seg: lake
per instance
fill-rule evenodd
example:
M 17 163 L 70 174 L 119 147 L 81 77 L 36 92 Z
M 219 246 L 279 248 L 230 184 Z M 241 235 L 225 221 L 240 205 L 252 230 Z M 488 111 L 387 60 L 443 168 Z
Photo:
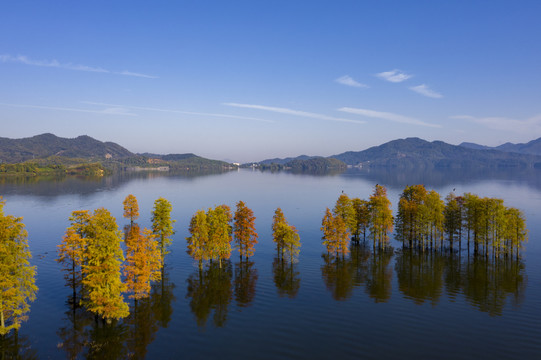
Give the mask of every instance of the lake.
M 106 359 L 139 358 L 157 359 L 180 358 L 256 358 L 365 359 L 396 358 L 447 359 L 468 358 L 530 359 L 541 358 L 541 179 L 536 172 L 480 172 L 369 171 L 349 170 L 340 174 L 319 175 L 262 172 L 243 169 L 227 173 L 178 175 L 157 173 L 132 173 L 97 179 L 0 179 L 0 193 L 6 201 L 5 213 L 24 217 L 37 276 L 38 295 L 17 336 L 12 333 L 0 343 L 2 358 L 18 353 L 21 358 L 87 358 Z M 445 196 L 454 189 L 456 194 L 470 192 L 482 196 L 503 198 L 507 206 L 517 207 L 525 213 L 530 238 L 519 259 L 491 260 L 473 258 L 464 250 L 459 253 L 418 253 L 403 249 L 400 243 L 392 241 L 392 249 L 374 253 L 370 245 L 353 246 L 347 258 L 338 262 L 329 260 L 322 245 L 320 225 L 326 207 L 332 208 L 342 191 L 350 196 L 368 199 L 377 183 L 386 186 L 395 213 L 400 194 L 406 185 L 423 184 Z M 150 298 L 130 305 L 131 316 L 107 327 L 80 309 L 72 311 L 68 301 L 71 291 L 65 284 L 60 265 L 56 263 L 56 246 L 60 243 L 72 211 L 105 207 L 115 216 L 120 227 L 130 222 L 123 218 L 122 202 L 129 193 L 137 196 L 141 216 L 137 222 L 143 227 L 150 227 L 150 215 L 154 200 L 162 196 L 172 202 L 176 233 L 166 259 L 165 279 L 153 286 Z M 190 218 L 198 210 L 225 203 L 233 209 L 240 199 L 254 211 L 259 239 L 254 256 L 241 265 L 237 251 L 222 270 L 210 265 L 200 274 L 197 265 L 185 252 Z M 281 207 L 289 223 L 298 229 L 302 244 L 299 261 L 292 266 L 276 261 L 271 231 L 272 217 L 277 207 Z

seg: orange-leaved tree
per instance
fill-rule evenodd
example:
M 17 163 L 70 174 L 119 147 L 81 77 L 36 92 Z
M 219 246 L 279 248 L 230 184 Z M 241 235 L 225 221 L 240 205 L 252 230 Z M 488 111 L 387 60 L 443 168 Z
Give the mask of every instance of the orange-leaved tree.
M 78 307 L 77 294 L 77 289 L 81 286 L 82 276 L 81 267 L 84 261 L 84 253 L 86 245 L 86 238 L 88 234 L 88 227 L 91 216 L 88 210 L 78 210 L 73 212 L 70 218 L 71 224 L 67 229 L 61 244 L 57 246 L 58 259 L 55 260 L 61 264 L 65 273 L 64 277 L 66 281 L 66 285 L 71 287 L 73 292 L 71 301 L 74 307 Z
M 239 201 L 234 215 L 234 223 L 233 228 L 236 241 L 239 250 L 241 262 L 243 257 L 248 258 L 254 254 L 254 246 L 257 242 L 258 235 L 255 228 L 255 221 L 256 217 L 253 215 L 253 211 L 245 205 L 244 201 Z
M 126 280 L 127 291 L 130 293 L 129 297 L 137 300 L 145 298 L 149 296 L 151 288 L 151 281 L 157 281 L 161 279 L 161 255 L 155 237 L 149 229 L 145 229 L 141 232 L 139 225 L 134 224 L 129 231 L 126 243 L 126 263 L 124 267 L 124 273 Z
M 134 195 L 130 194 L 123 200 L 124 212 L 123 216 L 126 218 L 130 219 L 130 223 L 133 224 L 133 221 L 139 218 L 139 208 L 138 204 L 137 199 Z

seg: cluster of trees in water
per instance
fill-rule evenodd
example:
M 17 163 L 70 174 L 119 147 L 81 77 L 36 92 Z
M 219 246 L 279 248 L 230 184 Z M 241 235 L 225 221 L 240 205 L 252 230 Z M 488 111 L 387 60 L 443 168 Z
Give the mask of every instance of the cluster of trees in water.
M 472 244 L 475 255 L 480 254 L 494 257 L 519 255 L 520 250 L 527 239 L 526 219 L 520 210 L 512 207 L 506 207 L 502 199 L 482 197 L 469 193 L 457 197 L 454 193 L 447 194 L 445 202 L 435 190 L 428 190 L 422 185 L 407 186 L 401 194 L 396 218 L 392 216 L 391 205 L 384 187 L 377 185 L 368 201 L 357 198 L 351 199 L 345 194 L 340 195 L 332 211 L 327 208 L 322 222 L 323 242 L 328 252 L 343 256 L 348 253 L 349 240 L 359 241 L 361 233 L 365 241 L 368 230 L 374 247 L 385 249 L 389 241 L 389 235 L 395 227 L 395 238 L 403 243 L 403 247 L 416 248 L 425 251 L 448 248 L 452 253 L 454 245 L 458 241 L 458 249 L 462 251 L 462 240 L 466 240 L 468 253 Z
M 324 282 L 336 300 L 347 299 L 355 287 L 365 283 L 369 295 L 379 302 L 390 298 L 392 270 L 388 264 L 396 253 L 395 265 L 400 291 L 417 302 L 438 301 L 444 282 L 450 294 L 464 293 L 468 299 L 482 310 L 494 314 L 500 313 L 508 294 L 513 294 L 518 302 L 524 286 L 523 264 L 519 257 L 520 250 L 527 237 L 524 217 L 518 209 L 506 207 L 501 199 L 483 198 L 467 193 L 462 196 L 450 194 L 444 200 L 434 191 L 428 191 L 421 185 L 407 186 L 400 196 L 396 219 L 392 213 L 385 187 L 376 184 L 373 194 L 366 200 L 340 195 L 332 211 L 327 208 L 322 221 L 323 244 L 328 251 L 322 255 L 324 263 L 321 269 Z M 110 211 L 104 209 L 72 211 L 71 222 L 58 248 L 58 262 L 62 265 L 67 285 L 73 290 L 68 302 L 71 310 L 66 313 L 72 324 L 69 334 L 80 336 L 92 317 L 104 319 L 91 336 L 109 336 L 106 324 L 125 317 L 124 323 L 115 322 L 116 326 L 133 326 L 134 331 L 150 333 L 157 331 L 157 325 L 144 325 L 149 319 L 166 324 L 171 315 L 172 287 L 165 271 L 165 256 L 173 234 L 172 205 L 164 198 L 155 201 L 152 213 L 152 229 L 142 229 L 135 221 L 140 216 L 136 196 L 128 195 L 124 201 L 124 217 L 130 221 L 122 233 Z M 227 308 L 233 292 L 239 306 L 247 306 L 253 301 L 258 275 L 251 258 L 258 239 L 253 211 L 242 201 L 238 201 L 234 214 L 226 204 L 195 212 L 190 222 L 187 252 L 198 264 L 198 270 L 188 278 L 187 297 L 198 324 L 203 326 L 214 309 L 213 321 L 216 326 L 222 326 L 226 320 Z M 0 203 L 0 335 L 4 336 L 13 329 L 17 330 L 29 311 L 29 303 L 36 298 L 35 267 L 30 266 L 27 236 L 22 219 L 3 214 L 4 201 Z M 282 210 L 278 207 L 273 216 L 272 235 L 276 248 L 276 256 L 272 265 L 275 285 L 280 296 L 295 297 L 300 287 L 300 278 L 296 263 L 301 244 L 297 229 L 289 224 Z M 68 352 L 80 352 L 84 344 L 76 339 L 67 339 L 63 342 Z M 395 252 L 390 243 L 390 236 L 395 226 L 395 238 L 403 243 L 402 249 Z M 230 258 L 234 248 L 239 251 L 240 261 L 233 266 Z M 462 241 L 467 243 L 467 259 L 462 261 Z M 125 301 L 123 294 L 134 300 L 132 309 Z M 485 290 L 481 297 L 478 289 L 484 286 Z M 125 240 L 125 257 L 121 244 Z M 474 252 L 470 259 L 470 242 Z

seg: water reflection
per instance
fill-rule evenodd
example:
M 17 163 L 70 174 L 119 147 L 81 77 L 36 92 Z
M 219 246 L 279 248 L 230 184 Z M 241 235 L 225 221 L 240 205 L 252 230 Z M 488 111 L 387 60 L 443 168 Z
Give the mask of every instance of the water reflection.
M 88 339 L 86 359 L 109 359 L 114 360 L 127 358 L 128 350 L 126 343 L 129 336 L 128 326 L 121 321 L 113 320 L 109 324 L 101 319 L 95 318 L 91 327 L 87 331 L 86 335 Z
M 256 285 L 258 278 L 257 270 L 254 266 L 254 262 L 247 260 L 235 264 L 235 276 L 234 285 L 236 302 L 239 307 L 247 307 L 251 305 L 255 297 L 256 289 Z
M 132 181 L 143 180 L 148 180 L 156 178 L 171 178 L 194 179 L 200 177 L 205 177 L 215 175 L 220 175 L 230 170 L 195 170 L 191 171 L 151 172 L 146 171 L 138 172 L 118 172 L 113 175 L 104 177 L 70 176 L 35 176 L 31 177 L 17 176 L 12 177 L 0 176 L 0 192 L 5 195 L 9 194 L 26 195 L 30 195 L 48 198 L 52 198 L 69 194 L 73 194 L 85 196 L 93 194 L 98 191 L 108 190 L 108 191 L 116 189 L 123 185 Z
M 364 286 L 366 293 L 376 302 L 385 302 L 391 297 L 392 285 L 392 268 L 390 264 L 393 254 L 393 250 L 391 246 L 384 249 L 372 248 L 365 242 L 359 243 L 352 243 L 350 247 L 350 253 L 348 257 L 337 257 L 332 254 L 324 253 L 322 257 L 325 264 L 321 267 L 322 277 L 327 289 L 335 300 L 343 301 L 348 299 L 352 296 L 354 288 Z
M 297 264 L 281 257 L 275 257 L 272 266 L 274 283 L 276 287 L 279 296 L 284 297 L 295 298 L 300 288 L 300 273 L 297 268 Z
M 499 180 L 514 180 L 522 183 L 526 183 L 531 187 L 535 189 L 541 189 L 541 169 L 517 168 L 512 171 L 505 169 L 469 168 L 467 170 L 463 169 L 436 168 L 432 169 L 411 169 L 405 168 L 398 171 L 393 168 L 372 168 L 360 169 L 356 168 L 354 169 L 349 169 L 341 175 L 347 178 L 364 178 L 372 183 L 384 183 L 388 188 L 402 190 L 406 184 L 423 184 L 428 188 L 434 188 L 453 185 L 468 184 L 476 181 Z
M 0 335 L 0 359 L 10 359 L 31 360 L 38 359 L 37 352 L 36 350 L 31 348 L 31 345 L 28 336 L 19 336 L 19 332 L 16 330 L 12 331 L 6 335 Z
M 417 304 L 421 304 L 428 300 L 434 306 L 438 304 L 444 289 L 448 295 L 451 301 L 455 301 L 458 295 L 462 294 L 470 304 L 480 311 L 485 312 L 492 316 L 501 315 L 509 297 L 516 307 L 523 301 L 526 284 L 526 279 L 524 263 L 521 259 L 511 256 L 493 257 L 487 258 L 483 256 L 462 256 L 461 252 L 420 251 L 416 249 L 401 249 L 397 254 L 395 267 L 398 279 L 399 289 L 406 298 L 411 299 Z
M 172 302 L 176 300 L 173 294 L 174 284 L 169 279 L 169 274 L 165 269 L 162 273 L 162 281 L 152 284 L 150 297 L 132 302 L 130 306 L 130 315 L 122 321 L 114 321 L 108 324 L 74 302 L 71 294 L 66 301 L 67 310 L 61 327 L 56 332 L 61 341 L 57 344 L 64 351 L 67 359 L 77 359 L 83 357 L 89 359 L 118 359 L 131 358 L 140 359 L 145 358 L 148 346 L 154 339 L 160 327 L 167 327 L 173 312 Z
M 58 343 L 58 347 L 64 350 L 68 359 L 77 359 L 87 345 L 86 334 L 85 330 L 92 322 L 94 317 L 76 302 L 71 295 L 66 302 L 69 308 L 64 314 L 66 315 L 62 320 L 65 325 L 58 329 L 57 334 L 62 341 Z
M 222 261 L 222 267 L 220 267 L 218 262 L 210 262 L 204 270 L 199 270 L 190 275 L 187 281 L 188 285 L 186 298 L 190 298 L 190 308 L 196 319 L 197 325 L 201 327 L 205 327 L 209 316 L 214 310 L 213 323 L 216 327 L 222 327 L 226 324 L 228 307 L 232 297 L 231 280 L 232 282 L 232 270 L 231 261 Z

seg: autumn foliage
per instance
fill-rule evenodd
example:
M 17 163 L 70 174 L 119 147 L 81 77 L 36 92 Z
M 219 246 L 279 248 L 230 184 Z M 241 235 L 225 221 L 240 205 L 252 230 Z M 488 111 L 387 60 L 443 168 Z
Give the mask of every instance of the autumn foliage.
M 142 232 L 136 223 L 130 229 L 126 242 L 126 263 L 124 269 L 125 281 L 130 298 L 137 300 L 148 297 L 151 289 L 151 281 L 159 281 L 161 278 L 161 255 L 154 235 L 151 230 L 145 228 Z
M 234 216 L 234 224 L 233 226 L 236 243 L 240 254 L 240 258 L 248 258 L 254 254 L 254 246 L 257 242 L 258 235 L 255 228 L 255 217 L 252 210 L 246 206 L 243 201 L 239 201 Z
M 27 233 L 21 218 L 9 215 L 5 215 L 3 211 L 4 202 L 0 200 L 0 336 L 8 334 L 12 329 L 16 330 L 20 328 L 21 322 L 27 319 L 26 313 L 31 309 L 29 303 L 35 300 L 38 289 L 35 284 L 35 267 L 31 266 L 29 262 L 31 256 L 28 246 Z

